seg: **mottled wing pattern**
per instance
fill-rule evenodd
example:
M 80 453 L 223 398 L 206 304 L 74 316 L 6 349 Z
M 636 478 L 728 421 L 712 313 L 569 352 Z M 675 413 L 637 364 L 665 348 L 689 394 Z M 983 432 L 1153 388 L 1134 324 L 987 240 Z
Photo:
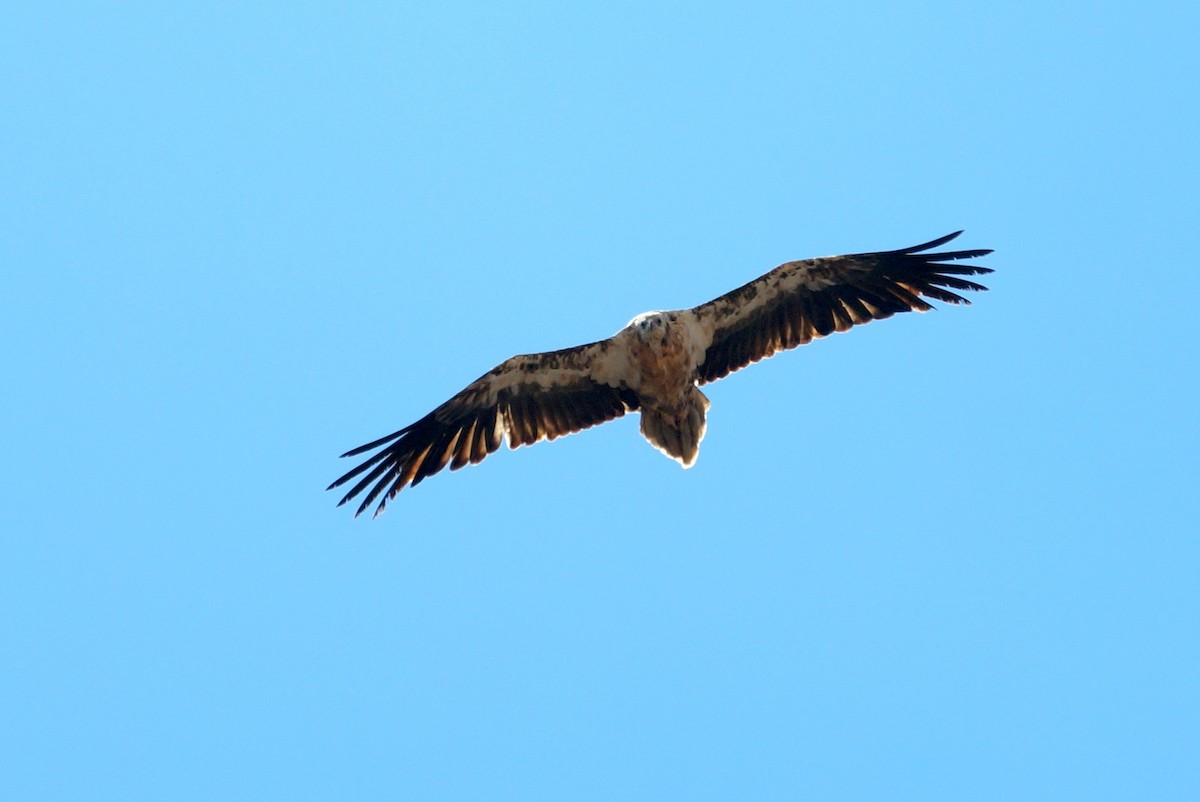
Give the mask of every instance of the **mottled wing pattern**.
M 701 384 L 714 381 L 749 364 L 820 337 L 901 312 L 924 311 L 934 308 L 925 298 L 956 304 L 970 303 L 955 291 L 984 291 L 987 287 L 959 277 L 992 273 L 982 266 L 949 263 L 991 254 L 990 249 L 925 253 L 958 237 L 960 231 L 923 244 L 900 250 L 811 259 L 786 263 L 750 283 L 692 310 L 700 322 L 714 332 L 697 375 Z
M 347 452 L 343 457 L 351 457 L 382 448 L 329 486 L 331 490 L 361 476 L 340 501 L 339 507 L 370 488 L 357 508 L 356 517 L 378 499 L 377 517 L 404 487 L 415 484 L 449 466 L 452 471 L 481 461 L 507 440 L 511 449 L 573 433 L 616 418 L 639 408 L 638 396 L 622 385 L 613 386 L 593 377 L 589 367 L 605 353 L 608 340 L 570 349 L 513 357 L 493 369 L 420 420 L 396 432 Z

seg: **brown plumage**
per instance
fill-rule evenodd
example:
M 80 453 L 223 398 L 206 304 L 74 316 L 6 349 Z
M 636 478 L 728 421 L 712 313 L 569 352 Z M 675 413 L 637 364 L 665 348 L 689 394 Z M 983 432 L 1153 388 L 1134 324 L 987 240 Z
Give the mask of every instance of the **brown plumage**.
M 687 468 L 695 462 L 706 428 L 708 401 L 697 386 L 715 381 L 751 363 L 827 335 L 901 312 L 933 309 L 926 298 L 953 304 L 970 303 L 957 292 L 987 289 L 962 277 L 990 273 L 987 267 L 951 263 L 992 253 L 986 249 L 926 253 L 962 234 L 957 232 L 921 245 L 893 251 L 818 258 L 785 263 L 757 279 L 714 300 L 691 309 L 642 314 L 610 339 L 558 351 L 516 356 L 497 366 L 420 420 L 392 434 L 347 452 L 345 458 L 381 449 L 331 484 L 329 490 L 358 479 L 338 505 L 366 492 L 355 513 L 359 515 L 378 499 L 377 517 L 397 493 L 448 466 L 453 470 L 481 461 L 506 439 L 511 449 L 576 432 L 635 411 L 642 412 L 641 432 L 652 445 Z

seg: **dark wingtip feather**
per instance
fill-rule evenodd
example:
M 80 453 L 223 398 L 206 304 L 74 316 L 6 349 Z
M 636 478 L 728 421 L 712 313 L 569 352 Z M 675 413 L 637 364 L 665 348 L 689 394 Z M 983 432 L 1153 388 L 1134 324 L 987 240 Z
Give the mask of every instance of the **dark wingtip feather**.
M 933 254 L 923 254 L 923 252 L 939 247 L 957 238 L 962 234 L 963 229 L 925 243 L 884 253 L 896 255 L 909 255 L 922 254 L 921 258 L 929 260 L 955 260 L 979 258 L 993 253 L 993 249 L 974 249 Z M 978 268 L 987 272 L 992 272 L 984 268 Z
M 957 238 L 962 234 L 964 230 L 959 230 L 931 241 L 922 244 L 901 249 L 894 251 L 894 253 L 907 254 L 916 253 L 938 247 Z
M 340 458 L 344 458 L 358 455 L 374 449 L 384 444 L 396 439 L 406 433 L 413 428 L 413 424 L 400 430 L 371 442 L 355 448 L 340 455 Z
M 993 269 L 977 265 L 944 264 L 936 261 L 930 261 L 927 266 L 937 269 L 941 273 L 956 275 L 980 275 L 994 272 Z M 947 258 L 947 254 L 929 254 L 927 259 L 940 259 Z M 990 250 L 978 252 L 978 255 L 986 255 L 993 252 Z M 972 255 L 958 258 L 976 258 L 975 252 Z
M 920 258 L 931 260 L 957 260 L 975 258 L 985 256 L 993 252 L 992 249 L 975 249 L 972 250 L 945 252 L 926 254 L 920 254 Z

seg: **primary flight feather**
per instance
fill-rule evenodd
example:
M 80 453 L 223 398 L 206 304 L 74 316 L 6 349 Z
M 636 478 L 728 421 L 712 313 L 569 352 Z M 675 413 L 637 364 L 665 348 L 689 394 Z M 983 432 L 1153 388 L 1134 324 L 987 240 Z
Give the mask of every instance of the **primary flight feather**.
M 957 305 L 970 303 L 957 292 L 988 289 L 963 277 L 993 272 L 984 266 L 949 263 L 986 256 L 991 249 L 927 252 L 956 238 L 962 231 L 913 247 L 890 251 L 809 259 L 784 263 L 757 279 L 714 300 L 691 309 L 643 313 L 609 339 L 562 350 L 508 358 L 414 424 L 341 455 L 347 458 L 380 449 L 330 485 L 331 490 L 356 480 L 338 506 L 363 494 L 356 517 L 378 500 L 376 517 L 400 491 L 449 466 L 453 470 L 481 461 L 506 441 L 511 449 L 576 432 L 635 411 L 641 413 L 640 432 L 656 448 L 686 468 L 695 462 L 705 431 L 709 402 L 698 386 L 720 379 L 751 363 L 830 334 L 898 313 L 933 309 L 927 298 Z

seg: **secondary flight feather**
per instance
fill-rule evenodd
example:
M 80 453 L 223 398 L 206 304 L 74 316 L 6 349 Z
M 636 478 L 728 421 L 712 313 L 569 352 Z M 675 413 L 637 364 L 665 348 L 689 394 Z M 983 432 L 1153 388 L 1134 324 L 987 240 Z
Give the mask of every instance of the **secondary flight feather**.
M 610 338 L 564 350 L 515 356 L 501 363 L 421 419 L 393 433 L 345 453 L 343 458 L 376 452 L 332 483 L 329 490 L 354 482 L 338 506 L 362 495 L 356 517 L 377 502 L 376 517 L 401 490 L 438 472 L 480 462 L 506 442 L 511 449 L 573 433 L 636 411 L 640 413 L 640 431 L 651 445 L 686 468 L 694 464 L 705 432 L 709 402 L 699 388 L 757 361 L 824 336 L 902 312 L 932 310 L 928 299 L 953 304 L 970 304 L 959 292 L 988 289 L 964 277 L 993 272 L 979 265 L 955 263 L 988 255 L 991 249 L 930 252 L 958 237 L 961 231 L 915 246 L 898 250 L 808 259 L 784 263 L 757 279 L 694 309 L 642 313 Z

